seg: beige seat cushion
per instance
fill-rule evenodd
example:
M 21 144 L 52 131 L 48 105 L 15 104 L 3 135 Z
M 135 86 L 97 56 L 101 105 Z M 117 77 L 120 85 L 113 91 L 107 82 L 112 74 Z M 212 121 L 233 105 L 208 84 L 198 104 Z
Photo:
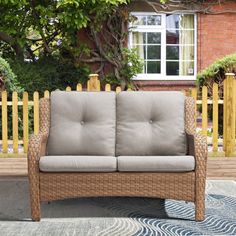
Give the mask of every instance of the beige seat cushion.
M 195 160 L 193 156 L 119 156 L 118 159 L 118 171 L 125 172 L 184 172 L 193 171 L 195 168 Z
M 117 170 L 117 159 L 116 157 L 108 156 L 43 156 L 40 158 L 39 165 L 40 171 L 47 172 L 113 172 Z
M 116 138 L 117 136 L 116 145 L 116 156 L 143 156 L 147 155 L 151 156 L 160 156 L 169 155 L 173 156 L 182 155 L 186 155 L 185 115 L 184 113 L 185 105 L 185 96 L 180 92 L 175 92 L 122 92 L 117 95 L 117 119 Z
M 47 147 L 47 155 L 79 155 L 102 156 L 115 156 L 115 136 L 116 114 L 116 94 L 113 92 L 78 92 L 74 91 L 70 92 L 57 91 L 51 93 L 51 123 L 49 137 Z

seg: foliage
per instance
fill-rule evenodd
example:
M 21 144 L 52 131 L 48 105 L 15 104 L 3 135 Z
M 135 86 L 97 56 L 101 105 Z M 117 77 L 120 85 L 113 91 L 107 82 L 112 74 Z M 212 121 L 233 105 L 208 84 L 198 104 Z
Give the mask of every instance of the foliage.
M 128 49 L 127 46 L 128 26 L 129 22 L 133 20 L 129 15 L 128 8 L 125 6 L 120 6 L 112 8 L 112 14 L 105 15 L 100 19 L 102 23 L 98 26 L 96 22 L 91 22 L 86 29 L 87 36 L 91 42 L 95 42 L 92 46 L 88 46 L 86 51 L 84 47 L 78 55 L 79 60 L 84 62 L 93 64 L 96 63 L 100 66 L 98 68 L 95 72 L 100 74 L 100 78 L 104 81 L 108 82 L 114 85 L 121 85 L 122 89 L 134 86 L 132 82 L 131 78 L 142 71 L 142 61 L 135 49 Z
M 29 94 L 31 97 L 34 91 L 38 91 L 42 97 L 44 91 L 47 90 L 51 91 L 56 89 L 65 90 L 66 86 L 70 86 L 75 89 L 78 82 L 83 84 L 87 81 L 88 75 L 90 72 L 89 68 L 86 66 L 77 67 L 68 59 L 49 57 L 44 57 L 35 62 L 24 62 L 19 60 L 15 60 L 9 59 L 12 69 L 17 76 L 17 80 L 25 91 L 29 92 Z
M 217 83 L 219 86 L 219 93 L 220 97 L 223 97 L 223 82 L 225 78 L 225 73 L 236 73 L 236 54 L 231 54 L 217 60 L 210 65 L 198 74 L 197 79 L 197 83 L 199 88 L 202 89 L 200 88 L 204 85 L 208 87 L 208 92 L 209 96 L 212 96 L 213 82 Z M 218 120 L 219 134 L 222 135 L 223 133 L 223 106 L 221 106 L 220 105 L 218 115 L 219 113 Z M 207 109 L 209 109 L 209 117 L 212 121 L 212 108 L 211 106 Z
M 6 60 L 1 57 L 0 58 L 0 78 L 2 82 L 2 90 L 6 90 L 10 92 L 15 91 L 16 91 L 20 92 L 21 90 L 15 74 L 13 73 L 12 69 L 11 69 L 9 64 Z
M 124 48 L 122 52 L 123 56 L 122 65 L 121 69 L 120 74 L 122 78 L 127 78 L 127 86 L 132 88 L 133 84 L 131 79 L 137 75 L 137 74 L 142 72 L 143 66 L 143 61 L 139 56 L 136 48 L 130 49 Z
M 1 95 L 1 91 L 6 90 L 8 93 L 8 98 L 10 98 L 11 94 L 10 92 L 16 91 L 19 93 L 23 92 L 22 91 L 17 80 L 17 78 L 15 74 L 13 72 L 9 64 L 6 60 L 1 57 L 0 58 L 0 77 L 1 81 L 0 85 L 0 95 Z M 9 107 L 9 105 L 7 109 L 8 111 L 8 134 L 10 138 L 12 134 L 12 107 Z M 2 122 L 0 122 L 0 136 L 2 136 Z M 2 117 L 2 109 L 0 109 L 0 117 Z M 22 114 L 22 111 L 19 111 L 19 114 Z M 19 118 L 19 123 L 21 123 L 21 121 Z M 20 132 L 22 132 L 22 130 L 20 127 Z M 1 96 L 0 97 L 0 102 L 1 100 Z
M 225 73 L 229 72 L 236 73 L 236 54 L 231 54 L 217 60 L 198 74 L 197 79 L 197 83 L 200 88 L 201 86 L 205 85 L 209 88 L 210 96 L 212 90 L 213 84 L 215 81 L 218 85 L 219 83 L 220 94 L 223 94 L 223 82 L 225 78 Z
M 80 29 L 87 26 L 92 20 L 96 20 L 99 25 L 98 19 L 114 7 L 128 2 L 128 0 L 48 0 L 29 0 L 31 1 L 23 0 L 0 0 L 0 10 L 1 14 L 0 29 L 0 40 L 10 45 L 14 50 L 17 56 L 21 59 L 25 57 L 35 60 L 35 58 L 41 54 L 51 55 L 59 50 L 63 47 L 67 47 L 71 45 L 76 45 L 76 32 Z
M 139 73 L 141 73 L 143 68 L 143 60 L 138 56 L 137 51 L 135 48 L 131 49 L 124 48 L 122 52 L 123 56 L 122 65 L 120 72 L 119 70 L 120 75 L 122 78 L 126 78 L 126 84 L 123 84 L 121 83 L 125 81 L 119 80 L 118 81 L 114 74 L 111 73 L 103 77 L 102 82 L 105 83 L 103 84 L 108 83 L 114 86 L 114 87 L 118 86 L 122 86 L 122 84 L 125 89 L 132 88 L 130 89 L 135 89 L 131 79 Z

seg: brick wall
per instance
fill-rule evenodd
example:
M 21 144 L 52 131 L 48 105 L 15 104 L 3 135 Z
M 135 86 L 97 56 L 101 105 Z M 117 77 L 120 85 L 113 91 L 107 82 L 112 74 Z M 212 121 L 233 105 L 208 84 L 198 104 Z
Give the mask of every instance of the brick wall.
M 216 60 L 216 59 L 224 57 L 226 55 L 236 52 L 236 28 L 235 30 L 236 22 L 236 1 L 229 2 L 225 2 L 216 6 L 214 10 L 220 12 L 225 10 L 232 13 L 216 14 L 198 14 L 197 31 L 197 56 L 198 60 L 197 64 L 198 71 L 202 70 Z M 136 81 L 137 85 L 143 90 L 187 90 L 190 88 L 195 86 L 195 81 L 164 81 Z M 136 6 L 131 10 L 136 11 L 154 11 L 145 6 L 143 2 L 139 3 L 136 2 Z M 84 33 L 78 35 L 79 40 L 87 42 L 87 37 L 84 38 Z M 94 71 L 98 68 L 96 64 L 91 67 Z
M 231 54 L 236 52 L 236 32 L 235 28 L 236 24 L 236 13 L 225 13 L 223 14 L 209 15 L 201 14 L 198 15 L 198 71 L 203 69 L 212 63 L 217 59 L 224 57 L 226 55 Z M 225 11 L 223 10 L 232 11 L 236 11 L 236 2 L 232 3 L 228 3 L 222 4 L 214 8 L 217 11 Z

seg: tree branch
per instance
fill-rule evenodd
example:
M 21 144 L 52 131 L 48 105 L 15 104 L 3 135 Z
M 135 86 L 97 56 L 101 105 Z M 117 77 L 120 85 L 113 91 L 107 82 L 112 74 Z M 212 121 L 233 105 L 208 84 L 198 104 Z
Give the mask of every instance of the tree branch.
M 1 32 L 0 30 L 0 40 L 1 40 L 10 45 L 14 50 L 16 54 L 19 59 L 23 59 L 23 51 L 19 44 L 18 44 L 16 39 L 9 35 L 4 32 Z
M 44 34 L 41 26 L 39 21 L 39 17 L 37 13 L 35 8 L 35 4 L 34 0 L 31 1 L 32 13 L 35 20 L 35 24 L 37 25 L 40 35 L 41 35 L 44 47 L 47 53 L 51 54 L 51 50 L 48 45 L 46 38 Z

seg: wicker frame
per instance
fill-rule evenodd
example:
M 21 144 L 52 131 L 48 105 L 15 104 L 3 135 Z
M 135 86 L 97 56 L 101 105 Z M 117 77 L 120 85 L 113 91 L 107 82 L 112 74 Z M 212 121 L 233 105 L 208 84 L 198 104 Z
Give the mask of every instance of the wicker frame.
M 185 128 L 187 136 L 188 150 L 188 154 L 195 156 L 196 166 L 195 171 L 180 173 L 124 173 L 120 172 L 104 173 L 50 173 L 40 172 L 39 167 L 39 160 L 42 155 L 45 155 L 47 139 L 49 134 L 50 120 L 50 100 L 46 98 L 40 99 L 40 131 L 38 135 L 33 135 L 30 140 L 28 154 L 28 172 L 30 187 L 31 213 L 33 221 L 39 221 L 41 217 L 40 208 L 40 202 L 79 197 L 114 196 L 127 196 L 163 198 L 168 198 L 172 199 L 190 201 L 195 203 L 195 219 L 198 221 L 204 220 L 205 214 L 205 190 L 206 174 L 207 152 L 207 142 L 205 137 L 195 133 L 195 103 L 194 98 L 186 97 L 185 108 Z

